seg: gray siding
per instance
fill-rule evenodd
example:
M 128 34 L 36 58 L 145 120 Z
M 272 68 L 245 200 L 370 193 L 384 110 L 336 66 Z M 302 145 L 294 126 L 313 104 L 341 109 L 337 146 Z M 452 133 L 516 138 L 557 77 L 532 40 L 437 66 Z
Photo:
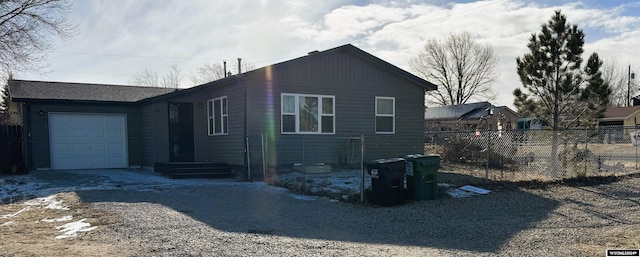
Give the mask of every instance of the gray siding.
M 168 129 L 168 102 L 193 103 L 194 135 L 194 162 L 223 162 L 234 165 L 244 165 L 244 147 L 245 143 L 244 134 L 245 103 L 244 98 L 244 88 L 240 85 L 234 86 L 233 82 L 228 84 L 198 89 L 187 94 L 158 101 L 145 105 L 142 109 L 145 116 L 153 113 L 153 118 L 145 117 L 148 121 L 143 122 L 144 139 L 145 165 L 152 165 L 156 162 L 169 162 Z M 227 95 L 228 107 L 228 135 L 222 135 L 208 136 L 208 129 L 207 100 Z
M 336 163 L 346 143 L 345 137 L 365 135 L 365 159 L 369 160 L 423 152 L 423 141 L 424 89 L 404 79 L 389 72 L 381 67 L 347 54 L 338 53 L 300 60 L 293 63 L 286 63 L 267 69 L 257 70 L 244 80 L 248 88 L 249 121 L 248 136 L 269 135 L 272 148 L 268 147 L 268 151 L 276 154 L 270 157 L 279 165 L 288 165 L 301 162 L 304 155 L 305 163 L 321 162 Z M 336 135 L 281 135 L 281 123 L 280 110 L 281 93 L 335 95 Z M 396 110 L 395 135 L 383 135 L 375 134 L 375 96 L 395 97 Z M 265 83 L 264 78 L 274 78 Z
M 141 107 L 141 123 L 142 147 L 142 154 L 143 156 L 142 165 L 146 167 L 153 167 L 155 162 L 163 161 L 168 161 L 169 156 L 168 143 L 168 130 L 167 126 L 168 122 L 167 111 L 167 107 L 166 103 L 152 103 Z
M 25 116 L 30 119 L 28 123 L 30 127 L 27 132 L 31 134 L 31 143 L 29 147 L 31 152 L 31 162 L 34 169 L 50 168 L 49 126 L 47 113 L 52 112 L 85 113 L 115 113 L 126 114 L 127 118 L 127 137 L 129 166 L 140 166 L 142 163 L 142 140 L 140 130 L 140 121 L 141 117 L 139 109 L 136 107 L 123 105 L 109 104 L 62 104 L 56 103 L 52 104 L 42 103 L 30 103 L 25 111 L 29 113 Z M 44 111 L 46 115 L 39 115 L 40 110 Z

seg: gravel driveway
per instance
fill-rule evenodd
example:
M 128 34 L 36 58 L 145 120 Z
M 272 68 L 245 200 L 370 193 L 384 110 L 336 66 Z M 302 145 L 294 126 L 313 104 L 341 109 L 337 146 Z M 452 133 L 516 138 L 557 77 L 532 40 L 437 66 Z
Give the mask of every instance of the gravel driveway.
M 77 191 L 77 196 L 94 207 L 123 216 L 123 223 L 101 228 L 99 236 L 133 256 L 496 256 L 581 256 L 590 255 L 603 256 L 606 248 L 640 248 L 637 232 L 640 228 L 640 178 L 627 178 L 620 181 L 591 186 L 557 185 L 535 189 L 520 188 L 496 189 L 490 194 L 468 198 L 445 198 L 432 201 L 414 202 L 394 207 L 380 207 L 337 202 L 328 199 L 302 200 L 283 189 L 275 188 L 259 183 L 245 183 L 211 186 L 184 186 L 164 188 L 149 191 L 111 190 Z
M 524 186 L 493 189 L 490 194 L 464 198 L 444 198 L 432 201 L 414 202 L 392 207 L 380 207 L 339 202 L 324 198 L 308 198 L 295 195 L 284 189 L 257 183 L 232 182 L 228 183 L 209 182 L 195 183 L 179 181 L 166 183 L 150 174 L 148 180 L 154 182 L 140 187 L 121 181 L 106 182 L 93 178 L 87 179 L 88 183 L 107 183 L 109 187 L 74 191 L 80 200 L 88 204 L 86 208 L 96 208 L 103 212 L 118 214 L 121 219 L 119 223 L 106 225 L 70 241 L 81 245 L 83 238 L 100 241 L 111 244 L 121 251 L 115 255 L 130 256 L 497 256 L 603 256 L 606 248 L 640 248 L 640 215 L 640 180 L 637 176 L 595 185 L 539 185 L 534 188 Z

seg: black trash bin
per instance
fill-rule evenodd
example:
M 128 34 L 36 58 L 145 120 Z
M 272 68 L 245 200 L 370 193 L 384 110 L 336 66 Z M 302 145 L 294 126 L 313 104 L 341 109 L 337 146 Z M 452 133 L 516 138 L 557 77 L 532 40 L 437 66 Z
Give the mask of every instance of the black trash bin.
M 387 206 L 396 205 L 404 203 L 404 177 L 406 161 L 401 158 L 394 158 L 392 159 L 380 159 L 367 163 L 367 171 L 371 177 L 372 189 L 371 193 L 367 199 L 372 203 L 383 206 Z
M 406 196 L 409 199 L 420 201 L 421 200 L 429 200 L 436 199 L 438 195 L 437 179 L 437 175 L 440 164 L 440 156 L 436 154 L 430 154 L 428 155 L 420 154 L 408 155 L 403 158 L 407 161 L 406 170 L 407 192 Z

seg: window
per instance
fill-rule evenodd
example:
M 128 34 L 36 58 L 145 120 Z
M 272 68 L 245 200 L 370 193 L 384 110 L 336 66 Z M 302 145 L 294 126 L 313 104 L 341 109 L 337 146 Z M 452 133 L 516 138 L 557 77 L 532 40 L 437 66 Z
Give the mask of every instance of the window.
M 227 96 L 217 98 L 208 100 L 207 104 L 208 112 L 208 135 L 224 135 L 228 134 L 228 111 Z
M 395 97 L 375 97 L 375 132 L 379 134 L 391 134 L 395 133 Z
M 282 94 L 281 109 L 281 132 L 284 134 L 333 134 L 335 129 L 335 96 L 319 95 L 286 94 Z

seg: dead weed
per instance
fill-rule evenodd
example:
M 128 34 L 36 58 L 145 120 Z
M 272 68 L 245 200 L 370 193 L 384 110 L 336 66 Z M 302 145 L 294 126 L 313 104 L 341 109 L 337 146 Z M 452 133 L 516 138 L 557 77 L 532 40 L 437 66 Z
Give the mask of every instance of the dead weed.
M 62 209 L 48 208 L 44 205 L 27 205 L 24 201 L 11 204 L 0 205 L 0 251 L 3 256 L 119 256 L 127 250 L 113 244 L 103 238 L 100 232 L 122 222 L 122 218 L 116 214 L 93 208 L 87 204 L 83 203 L 74 192 L 56 194 L 55 199 L 69 209 Z M 98 226 L 95 230 L 84 232 L 78 232 L 76 236 L 66 238 L 56 239 L 56 236 L 63 234 L 56 227 L 82 219 L 94 226 Z

